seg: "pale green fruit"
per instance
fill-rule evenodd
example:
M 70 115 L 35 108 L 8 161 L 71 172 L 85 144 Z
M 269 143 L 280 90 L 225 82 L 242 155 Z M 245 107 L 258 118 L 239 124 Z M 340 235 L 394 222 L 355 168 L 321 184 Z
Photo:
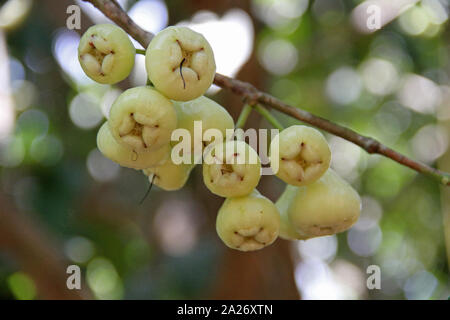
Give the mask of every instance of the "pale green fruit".
M 285 182 L 292 185 L 299 186 L 307 185 L 317 180 L 326 172 L 330 165 L 331 157 L 331 152 L 327 142 L 323 135 L 317 130 L 310 127 L 299 125 L 295 125 L 281 131 L 277 138 L 272 140 L 270 148 L 270 158 L 273 168 L 275 163 L 279 163 L 279 168 L 276 175 Z
M 95 81 L 104 84 L 113 84 L 123 80 L 129 75 L 134 65 L 135 55 L 136 51 L 131 41 L 126 33 L 120 28 L 111 24 L 101 24 L 90 27 L 81 38 L 78 48 L 78 55 L 80 64 L 86 75 Z
M 143 173 L 149 177 L 149 181 L 153 183 L 162 189 L 168 191 L 172 191 L 181 189 L 186 183 L 188 179 L 191 172 L 195 165 L 193 164 L 183 164 L 175 165 L 170 158 L 167 162 L 162 165 L 150 168 L 143 170 Z
M 254 188 L 258 185 L 261 175 L 261 165 L 259 157 L 255 150 L 246 143 L 242 141 L 229 141 L 214 145 L 206 154 L 204 158 L 203 169 L 203 175 L 204 183 L 211 192 L 222 197 L 238 197 L 250 194 Z
M 97 138 L 97 146 L 101 153 L 106 157 L 122 166 L 137 169 L 142 169 L 162 164 L 169 159 L 170 153 L 170 146 L 168 145 L 152 152 L 148 152 L 138 153 L 127 148 L 117 142 L 111 134 L 108 123 L 106 121 L 98 131 Z
M 218 213 L 216 224 L 216 229 L 218 234 L 221 239 L 228 247 L 242 251 L 252 251 L 261 249 L 273 243 L 276 239 L 278 235 L 280 224 L 280 219 L 278 211 L 273 202 L 263 196 L 256 189 L 250 194 L 243 197 L 231 198 L 227 198 L 224 202 Z
M 177 122 L 177 118 L 175 110 L 171 101 L 155 90 L 148 86 L 130 88 L 122 93 L 113 104 L 111 108 L 108 121 L 112 135 L 119 143 L 132 150 L 139 152 L 153 151 L 169 144 L 171 139 L 171 133 L 176 128 Z
M 290 185 L 286 185 L 285 190 L 280 197 L 276 202 L 276 206 L 280 214 L 280 227 L 279 236 L 286 240 L 302 240 L 306 238 L 298 233 L 293 227 L 288 215 L 289 208 L 295 197 L 298 191 L 298 187 Z
M 179 101 L 186 101 L 194 99 L 204 94 L 211 85 L 213 81 L 215 73 L 215 63 L 213 51 L 206 39 L 200 34 L 186 27 L 168 27 L 157 34 L 152 40 L 146 51 L 146 68 L 149 78 L 156 88 L 166 96 L 171 99 Z
M 291 202 L 288 211 L 288 216 L 292 226 L 300 236 L 307 238 L 329 235 L 338 233 L 349 229 L 358 219 L 360 215 L 361 205 L 361 201 L 358 194 L 346 181 L 341 178 L 330 168 L 319 180 L 307 186 L 299 187 L 295 196 Z
M 194 149 L 194 121 L 201 121 L 202 129 L 200 140 L 203 138 L 203 133 L 210 129 L 218 129 L 224 138 L 222 141 L 214 141 L 217 142 L 222 142 L 226 137 L 226 130 L 229 129 L 234 130 L 234 121 L 228 111 L 219 104 L 212 100 L 204 96 L 202 96 L 193 100 L 184 102 L 178 102 L 174 101 L 173 104 L 177 113 L 178 124 L 178 128 L 182 128 L 188 130 L 191 136 L 191 152 L 193 155 Z M 202 152 L 204 147 L 211 143 L 208 141 L 203 141 L 200 152 Z

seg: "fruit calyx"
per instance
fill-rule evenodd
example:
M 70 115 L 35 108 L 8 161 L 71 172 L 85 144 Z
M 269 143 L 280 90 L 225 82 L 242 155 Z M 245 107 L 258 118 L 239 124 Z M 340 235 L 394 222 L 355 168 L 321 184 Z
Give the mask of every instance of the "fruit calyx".
M 320 169 L 320 165 L 322 165 L 323 161 L 319 156 L 314 156 L 313 151 L 308 154 L 307 145 L 305 142 L 301 142 L 296 153 L 292 156 L 282 156 L 281 159 L 286 167 L 297 177 L 297 181 L 301 182 L 300 181 L 304 180 L 309 171 L 314 171 L 315 168 Z
M 156 140 L 158 136 L 155 131 L 159 128 L 159 124 L 155 123 L 149 118 L 145 116 L 138 113 L 131 113 L 123 119 L 121 124 L 119 128 L 119 135 L 123 141 L 137 149 L 146 149 L 153 144 Z
M 100 76 L 104 76 L 112 70 L 114 59 L 115 51 L 111 49 L 106 39 L 96 34 L 92 34 L 89 40 L 81 50 L 80 53 L 80 57 L 85 63 L 88 67 L 91 72 L 97 72 Z

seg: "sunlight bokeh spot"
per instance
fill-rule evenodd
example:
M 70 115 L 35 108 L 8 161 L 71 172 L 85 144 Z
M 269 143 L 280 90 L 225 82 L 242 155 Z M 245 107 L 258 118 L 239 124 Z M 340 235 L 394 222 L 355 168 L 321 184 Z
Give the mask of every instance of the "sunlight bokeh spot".
M 95 252 L 95 248 L 93 242 L 85 237 L 78 236 L 69 239 L 65 244 L 64 249 L 66 256 L 74 262 L 77 263 L 85 263 L 89 261 L 93 256 Z
M 350 248 L 354 253 L 358 255 L 363 257 L 367 257 L 371 256 L 376 252 L 379 247 L 382 240 L 382 232 L 378 225 L 373 226 L 373 227 L 363 230 L 355 228 L 350 229 L 347 234 L 347 241 Z
M 305 12 L 308 8 L 309 0 L 252 0 L 252 10 L 256 16 L 266 24 L 273 28 L 277 28 L 286 24 L 291 21 L 295 19 L 299 19 Z
M 35 284 L 31 277 L 26 274 L 22 272 L 16 272 L 8 277 L 7 282 L 8 285 L 15 298 L 19 300 L 32 300 L 36 297 L 36 293 L 37 293 Z
M 81 86 L 85 86 L 94 84 L 94 81 L 87 77 L 81 67 L 78 58 L 78 47 L 80 36 L 77 32 L 65 29 L 61 29 L 54 35 L 53 42 L 53 54 L 59 65 L 66 75 L 69 76 L 70 80 Z
M 88 284 L 90 288 L 98 299 L 105 300 L 115 300 L 123 298 L 123 286 L 122 281 L 119 276 L 115 267 L 108 259 L 102 257 L 98 257 L 89 262 L 87 268 L 86 275 L 86 279 Z
M 443 127 L 434 125 L 428 125 L 423 127 L 419 130 L 417 132 L 411 141 L 412 146 L 415 156 L 420 160 L 427 163 L 431 163 L 440 157 L 447 150 L 449 142 L 449 133 L 447 129 Z
M 377 226 L 379 221 L 382 217 L 383 209 L 379 201 L 374 198 L 368 196 L 364 196 L 361 200 L 362 202 L 362 206 L 361 215 L 359 219 L 353 227 L 354 228 L 360 231 L 368 230 Z
M 425 270 L 418 272 L 413 275 L 409 278 L 407 280 L 403 288 L 406 298 L 410 300 L 427 300 L 431 298 L 438 284 L 437 280 L 435 276 L 429 272 Z
M 297 50 L 293 44 L 283 39 L 274 39 L 272 40 L 268 40 L 261 43 L 258 52 L 258 57 L 260 62 L 265 69 L 271 73 L 275 75 L 285 75 L 293 71 L 297 64 L 298 60 L 298 54 Z
M 49 121 L 48 117 L 44 111 L 37 109 L 29 109 L 20 114 L 18 118 L 16 123 L 17 129 L 24 133 L 32 136 L 36 136 L 45 135 L 48 131 L 49 125 Z
M 396 90 L 396 86 L 398 82 L 398 73 L 394 65 L 390 62 L 386 60 L 375 58 L 371 58 L 363 63 L 361 67 L 362 74 L 362 78 L 365 86 L 370 93 L 377 95 L 383 96 L 391 93 Z
M 361 93 L 362 87 L 362 83 L 361 79 L 359 75 L 353 68 L 349 67 L 341 67 L 330 74 L 327 80 L 326 85 L 326 92 L 329 98 L 335 103 L 339 105 L 347 105 L 357 100 Z
M 44 135 L 46 136 L 41 136 L 34 139 L 31 145 L 30 152 L 31 157 L 36 161 L 42 165 L 47 166 L 51 166 L 56 164 L 60 161 L 62 157 L 64 152 L 63 147 L 61 140 L 57 137 L 53 135 Z
M 36 86 L 32 82 L 25 80 L 19 80 L 11 83 L 13 93 L 14 103 L 15 110 L 22 111 L 30 107 L 37 99 L 38 94 Z
M 96 148 L 91 151 L 88 155 L 87 160 L 87 168 L 91 176 L 96 180 L 100 182 L 106 182 L 114 180 L 118 175 L 120 171 L 120 167 L 118 164 L 103 156 L 103 154 Z
M 182 256 L 188 254 L 198 242 L 197 227 L 198 222 L 196 216 L 185 203 L 176 200 L 172 200 L 163 204 L 156 213 L 155 220 L 155 231 L 160 243 L 162 250 L 167 254 L 173 256 Z
M 337 239 L 335 235 L 330 236 L 320 237 L 305 240 L 307 241 L 300 241 L 297 243 L 297 247 L 300 254 L 303 258 L 315 258 L 319 259 L 323 261 L 330 262 L 334 259 L 337 253 L 338 245 Z
M 80 93 L 74 97 L 70 103 L 69 110 L 69 114 L 72 121 L 75 125 L 83 129 L 91 129 L 95 127 L 100 123 L 103 118 L 100 102 L 97 98 L 90 94 L 84 93 Z
M 4 139 L 0 140 L 0 165 L 7 167 L 16 167 L 20 165 L 24 159 L 26 150 L 23 142 L 23 138 L 12 136 Z
M 402 84 L 397 96 L 400 102 L 405 106 L 415 111 L 422 113 L 434 113 L 438 105 L 441 103 L 442 95 L 439 87 L 431 80 L 416 74 L 407 74 L 403 79 Z
M 141 27 L 149 32 L 156 33 L 166 27 L 168 22 L 168 13 L 167 8 L 163 0 L 142 0 L 137 2 L 129 9 L 128 13 L 133 20 Z
M 421 6 L 415 6 L 408 10 L 399 17 L 399 24 L 404 32 L 410 35 L 416 36 L 422 34 L 426 30 L 429 25 L 430 21 L 429 17 L 426 12 Z

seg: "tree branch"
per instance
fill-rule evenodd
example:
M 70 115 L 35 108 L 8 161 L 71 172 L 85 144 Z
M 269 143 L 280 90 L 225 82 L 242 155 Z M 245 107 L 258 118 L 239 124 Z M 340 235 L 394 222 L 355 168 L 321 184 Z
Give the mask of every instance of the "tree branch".
M 246 99 L 250 104 L 257 103 L 270 107 L 306 123 L 340 137 L 353 143 L 359 146 L 371 154 L 380 154 L 414 170 L 418 172 L 429 176 L 437 180 L 444 185 L 450 186 L 450 174 L 409 158 L 382 144 L 378 141 L 372 138 L 363 136 L 352 130 L 323 118 L 314 115 L 304 110 L 291 106 L 272 96 L 257 89 L 251 84 L 216 73 L 213 83 L 222 88 L 227 89 L 234 93 Z M 154 35 L 144 30 L 137 25 L 118 4 L 115 0 L 82 0 L 91 3 L 105 15 L 122 28 L 146 49 Z
M 131 36 L 137 41 L 146 49 L 154 35 L 151 33 L 147 32 L 138 26 L 119 5 L 116 0 L 82 0 L 91 3 L 98 9 L 107 17 L 114 22 L 123 29 Z

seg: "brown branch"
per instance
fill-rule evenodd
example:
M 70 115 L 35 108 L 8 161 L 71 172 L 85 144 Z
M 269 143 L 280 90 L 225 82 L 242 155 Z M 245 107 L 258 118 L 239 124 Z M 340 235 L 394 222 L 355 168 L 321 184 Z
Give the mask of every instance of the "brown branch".
M 114 22 L 123 29 L 131 36 L 137 41 L 145 48 L 147 47 L 153 37 L 152 33 L 147 32 L 138 26 L 128 15 L 120 6 L 115 0 L 82 0 L 91 3 L 98 9 L 107 17 Z
M 444 185 L 450 186 L 450 174 L 409 158 L 389 148 L 373 138 L 363 136 L 352 130 L 323 118 L 314 115 L 304 110 L 291 106 L 272 96 L 257 89 L 251 84 L 216 73 L 214 83 L 221 88 L 227 89 L 251 102 L 257 102 L 277 110 L 290 116 L 354 143 L 362 148 L 371 154 L 379 154 L 391 159 L 418 172 L 429 176 L 437 180 Z M 154 35 L 145 31 L 132 21 L 125 11 L 122 10 L 115 0 L 83 0 L 91 3 L 96 7 L 104 14 L 127 32 L 145 48 L 147 47 Z

